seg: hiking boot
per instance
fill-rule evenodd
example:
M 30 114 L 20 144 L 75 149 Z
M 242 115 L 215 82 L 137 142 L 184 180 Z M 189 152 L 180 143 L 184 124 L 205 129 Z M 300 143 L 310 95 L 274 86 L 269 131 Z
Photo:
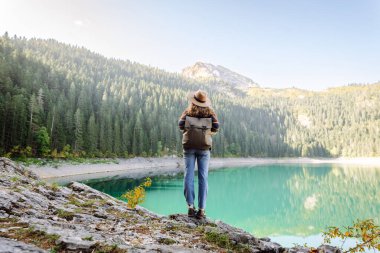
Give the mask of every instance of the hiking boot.
M 201 209 L 199 209 L 196 214 L 195 217 L 198 219 L 205 219 L 206 218 L 205 211 Z
M 193 207 L 189 207 L 188 210 L 188 217 L 195 217 L 196 216 L 196 212 L 194 208 Z

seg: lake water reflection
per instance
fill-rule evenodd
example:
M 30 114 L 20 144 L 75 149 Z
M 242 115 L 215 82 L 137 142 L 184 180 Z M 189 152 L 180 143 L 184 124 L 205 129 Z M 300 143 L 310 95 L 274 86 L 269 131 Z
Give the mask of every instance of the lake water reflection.
M 272 165 L 248 167 L 226 168 L 209 172 L 209 192 L 206 212 L 209 218 L 220 220 L 243 229 L 257 236 L 268 236 L 276 239 L 285 246 L 290 246 L 294 243 L 302 244 L 306 242 L 313 246 L 320 244 L 320 233 L 328 226 L 347 226 L 357 219 L 373 218 L 377 224 L 380 220 L 380 167 L 366 167 L 350 166 L 297 164 L 299 165 Z M 146 200 L 143 206 L 157 213 L 166 214 L 186 212 L 186 205 L 183 195 L 183 188 L 182 175 L 175 177 L 161 177 L 153 178 L 153 185 L 148 191 Z M 112 181 L 100 181 L 84 182 L 92 187 L 117 197 L 140 182 L 129 179 L 119 179 Z

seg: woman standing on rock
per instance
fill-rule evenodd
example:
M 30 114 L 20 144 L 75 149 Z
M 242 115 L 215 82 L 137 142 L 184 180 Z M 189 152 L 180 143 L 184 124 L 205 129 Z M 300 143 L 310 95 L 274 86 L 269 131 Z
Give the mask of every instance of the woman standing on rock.
M 219 125 L 216 114 L 211 107 L 211 102 L 205 91 L 200 90 L 188 93 L 188 99 L 190 103 L 187 109 L 182 114 L 179 120 L 179 127 L 183 132 L 183 137 L 182 141 L 184 152 L 185 169 L 184 180 L 184 193 L 188 207 L 188 216 L 200 219 L 205 218 L 205 211 L 208 186 L 208 171 L 210 156 L 210 152 L 212 145 L 212 140 L 211 136 L 217 132 L 219 128 Z M 194 170 L 196 161 L 197 161 L 198 171 L 198 202 L 199 210 L 195 211 L 194 202 L 195 197 L 194 188 Z

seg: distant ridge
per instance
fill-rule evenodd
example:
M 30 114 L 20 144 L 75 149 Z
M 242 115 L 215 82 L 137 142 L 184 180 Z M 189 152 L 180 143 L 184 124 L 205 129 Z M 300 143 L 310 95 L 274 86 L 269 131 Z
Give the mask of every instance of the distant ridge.
M 247 90 L 252 87 L 259 87 L 259 85 L 249 78 L 219 65 L 216 66 L 212 64 L 208 63 L 200 62 L 196 62 L 194 65 L 187 67 L 182 70 L 182 74 L 186 77 L 196 79 L 202 79 L 200 80 L 209 79 L 224 82 L 235 88 L 242 90 Z

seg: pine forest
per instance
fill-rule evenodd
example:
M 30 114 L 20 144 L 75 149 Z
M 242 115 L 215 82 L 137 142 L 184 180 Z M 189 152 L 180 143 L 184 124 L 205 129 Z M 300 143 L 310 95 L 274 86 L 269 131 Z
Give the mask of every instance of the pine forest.
M 213 138 L 213 156 L 228 157 L 357 157 L 380 156 L 380 83 L 370 84 L 354 84 L 318 92 L 293 88 L 279 89 L 252 88 L 247 92 L 235 89 L 227 83 L 215 81 L 199 81 L 187 78 L 178 73 L 173 73 L 129 61 L 107 58 L 83 48 L 60 43 L 54 40 L 28 39 L 4 34 L 0 39 L 0 155 L 40 157 L 64 157 L 71 155 L 86 157 L 180 156 L 182 152 L 181 133 L 178 128 L 179 117 L 188 104 L 186 96 L 189 91 L 203 89 L 208 92 L 220 122 L 220 131 Z

